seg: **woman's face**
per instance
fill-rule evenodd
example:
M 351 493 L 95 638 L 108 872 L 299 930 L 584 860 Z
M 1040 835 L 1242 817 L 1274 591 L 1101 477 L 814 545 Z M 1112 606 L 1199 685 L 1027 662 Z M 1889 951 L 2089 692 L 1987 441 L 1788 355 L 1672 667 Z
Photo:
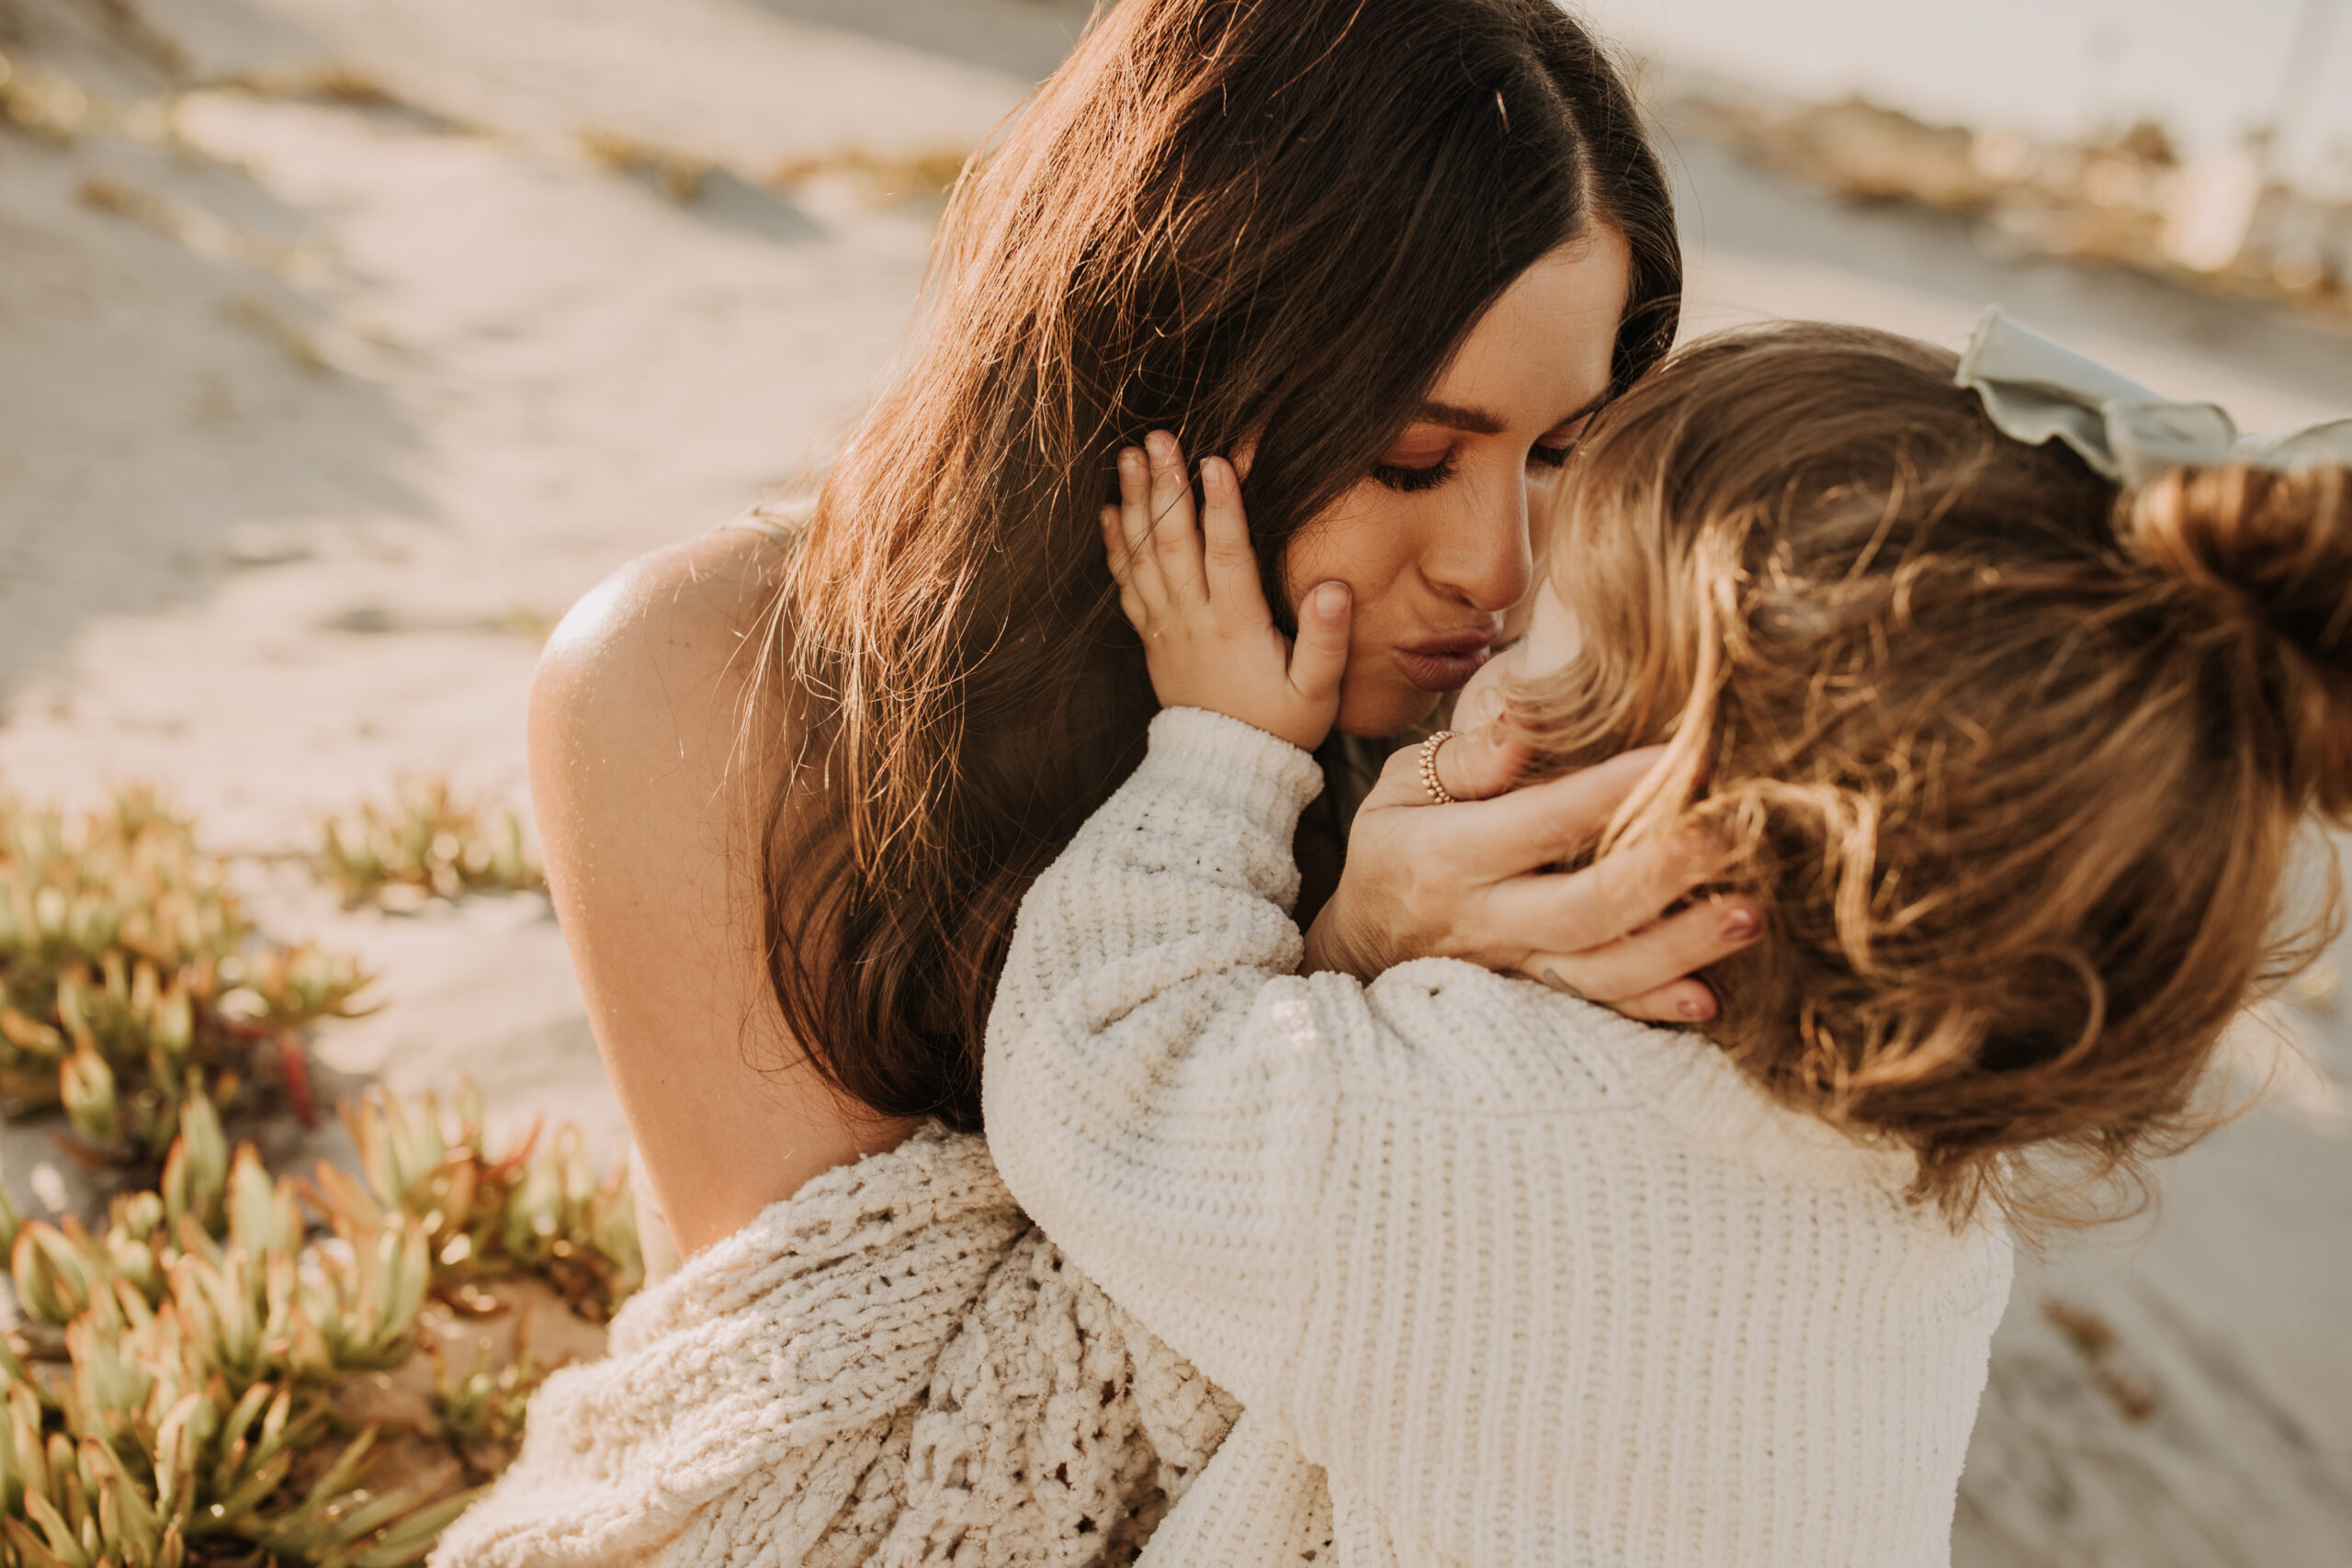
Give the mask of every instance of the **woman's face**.
M 1283 558 L 1284 590 L 1294 604 L 1319 582 L 1340 580 L 1352 592 L 1351 649 L 1336 728 L 1351 735 L 1390 736 L 1427 718 L 1445 693 L 1460 689 L 1484 663 L 1509 615 L 1529 592 L 1534 556 L 1528 525 L 1586 423 L 1610 390 L 1611 356 L 1631 270 L 1628 247 L 1614 231 L 1554 251 L 1529 267 L 1478 321 L 1418 412 L 1368 474 L 1294 536 Z

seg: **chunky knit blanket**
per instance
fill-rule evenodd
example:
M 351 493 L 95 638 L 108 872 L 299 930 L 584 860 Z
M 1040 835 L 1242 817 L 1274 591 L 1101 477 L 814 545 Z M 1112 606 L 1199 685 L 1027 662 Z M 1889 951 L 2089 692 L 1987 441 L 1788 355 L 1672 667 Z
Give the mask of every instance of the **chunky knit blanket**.
M 1230 1400 L 1089 1283 L 1023 1216 L 1001 1182 L 981 1140 L 927 1131 L 891 1152 L 823 1176 L 628 1305 L 616 1319 L 606 1358 L 554 1373 L 532 1399 L 522 1452 L 491 1494 L 447 1531 L 431 1562 L 437 1568 L 763 1564 L 1073 1568 L 1129 1562 L 1217 1449 L 1238 1415 Z

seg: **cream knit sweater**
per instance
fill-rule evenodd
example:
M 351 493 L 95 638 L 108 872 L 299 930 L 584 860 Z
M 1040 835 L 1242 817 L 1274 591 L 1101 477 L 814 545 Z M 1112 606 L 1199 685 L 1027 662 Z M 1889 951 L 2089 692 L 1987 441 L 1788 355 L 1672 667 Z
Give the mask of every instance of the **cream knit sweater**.
M 1128 1563 L 1234 1423 L 1234 1404 L 1107 1301 L 1022 1215 L 996 1176 L 982 1140 L 932 1130 L 893 1150 L 822 1176 L 629 1303 L 616 1317 L 607 1357 L 554 1373 L 531 1400 L 522 1453 L 491 1493 L 446 1531 L 431 1560 L 435 1568 L 1091 1568 Z
M 989 1034 L 984 1097 L 991 1146 L 1008 1187 L 1046 1231 L 1115 1301 L 1242 1401 L 1244 1419 L 1146 1551 L 1153 1568 L 1298 1560 L 1329 1529 L 1339 1562 L 1916 1568 L 1947 1562 L 1954 1491 L 2012 1266 L 2006 1235 L 1989 1227 L 1957 1235 L 1933 1212 L 1903 1201 L 1909 1156 L 1859 1145 L 1770 1101 L 1701 1037 L 1638 1025 L 1532 984 L 1442 959 L 1406 964 L 1367 987 L 1333 974 L 1299 979 L 1292 828 L 1321 780 L 1306 754 L 1239 722 L 1194 709 L 1159 715 L 1146 761 L 1035 885 L 1023 907 Z

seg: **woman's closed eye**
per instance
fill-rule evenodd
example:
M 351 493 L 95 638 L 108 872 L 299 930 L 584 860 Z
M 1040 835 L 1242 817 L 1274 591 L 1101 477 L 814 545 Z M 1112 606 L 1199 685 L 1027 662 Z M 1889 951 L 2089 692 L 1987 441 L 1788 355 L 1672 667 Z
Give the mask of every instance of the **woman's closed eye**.
M 1423 430 L 1410 431 L 1393 444 L 1372 468 L 1372 477 L 1385 487 L 1400 492 L 1412 493 L 1434 489 L 1453 476 L 1458 465 L 1456 442 L 1449 434 Z
M 1530 449 L 1529 459 L 1531 463 L 1553 469 L 1562 468 L 1573 453 L 1592 416 L 1587 414 L 1545 434 Z
M 1453 478 L 1458 468 L 1458 448 L 1451 442 L 1441 445 L 1408 438 L 1395 445 L 1372 468 L 1372 477 L 1383 486 L 1400 493 L 1416 493 L 1434 490 Z M 1590 418 L 1589 413 L 1549 432 L 1530 447 L 1526 460 L 1531 469 L 1555 470 L 1566 465 Z
M 1457 465 L 1453 453 L 1448 450 L 1432 460 L 1411 462 L 1383 461 L 1373 466 L 1372 475 L 1378 482 L 1396 491 L 1412 493 L 1431 490 L 1446 482 L 1456 471 Z

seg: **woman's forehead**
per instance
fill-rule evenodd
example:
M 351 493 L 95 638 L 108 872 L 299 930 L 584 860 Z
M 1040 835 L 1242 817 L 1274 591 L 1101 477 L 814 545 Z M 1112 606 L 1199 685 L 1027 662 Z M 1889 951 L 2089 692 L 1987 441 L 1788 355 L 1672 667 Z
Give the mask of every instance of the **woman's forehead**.
M 1629 249 L 1615 231 L 1602 230 L 1590 238 L 1550 252 L 1524 271 L 1479 319 L 1431 390 L 1431 402 L 1467 418 L 1440 421 L 1470 429 L 1539 432 L 1582 412 L 1609 391 L 1614 344 L 1630 275 Z

